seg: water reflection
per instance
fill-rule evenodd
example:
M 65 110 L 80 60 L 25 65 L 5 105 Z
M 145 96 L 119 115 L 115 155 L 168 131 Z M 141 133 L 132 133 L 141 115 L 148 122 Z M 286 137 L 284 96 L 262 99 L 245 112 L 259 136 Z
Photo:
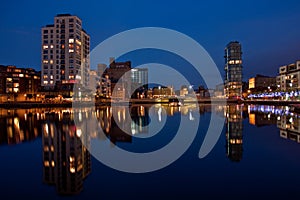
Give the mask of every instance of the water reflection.
M 225 123 L 226 137 L 226 154 L 228 158 L 232 161 L 238 162 L 242 159 L 243 151 L 243 121 L 242 112 L 243 106 L 241 105 L 229 105 L 225 107 L 225 115 L 226 119 Z
M 41 109 L 0 109 L 0 125 L 1 129 L 0 140 L 0 144 L 10 144 L 8 145 L 18 144 L 26 141 L 30 141 L 35 139 L 41 134 L 41 130 L 39 128 L 41 123 L 40 116 Z
M 72 112 L 67 112 L 59 113 L 51 112 L 46 114 L 45 121 L 42 125 L 43 163 L 43 179 L 44 183 L 56 186 L 57 193 L 65 195 L 74 194 L 78 194 L 83 188 L 83 181 L 91 171 L 91 155 L 83 145 L 80 138 L 81 136 L 81 130 L 77 129 L 74 123 Z
M 170 107 L 157 104 L 158 105 L 145 105 L 131 106 L 128 113 L 125 106 L 106 107 L 108 106 L 97 107 L 96 109 L 87 108 L 77 109 L 61 109 L 57 108 L 53 109 L 0 109 L 0 125 L 2 129 L 0 136 L 0 144 L 18 144 L 36 139 L 41 135 L 43 158 L 43 182 L 56 188 L 57 193 L 62 195 L 79 194 L 83 189 L 84 181 L 91 172 L 91 156 L 87 150 L 90 147 L 82 145 L 82 139 L 89 146 L 92 139 L 108 140 L 113 146 L 119 143 L 133 143 L 133 137 L 139 134 L 144 135 L 149 135 L 149 124 L 154 121 L 162 123 L 165 116 L 175 117 L 179 114 L 187 116 L 190 121 L 194 120 L 197 114 L 203 115 L 213 112 L 217 112 L 219 116 L 222 116 L 226 118 L 225 124 L 226 152 L 228 159 L 234 162 L 241 162 L 243 158 L 243 121 L 249 121 L 249 124 L 259 127 L 264 126 L 274 125 L 279 129 L 276 133 L 283 139 L 288 139 L 300 143 L 300 115 L 291 111 L 289 107 L 283 106 L 249 105 L 228 105 L 224 107 L 216 105 L 200 105 L 199 108 L 193 104 L 186 105 L 179 107 Z M 102 134 L 96 129 L 88 134 L 83 134 L 90 127 L 101 127 L 104 134 Z M 88 118 L 95 118 L 96 120 L 85 123 Z M 75 118 L 80 122 L 75 126 Z
M 286 106 L 276 106 L 278 107 L 267 105 L 261 105 L 257 106 L 252 105 L 248 106 L 249 119 L 249 123 L 258 126 L 272 125 L 276 125 L 279 130 L 279 134 L 281 138 L 288 139 L 300 143 L 300 115 L 291 111 L 290 107 Z

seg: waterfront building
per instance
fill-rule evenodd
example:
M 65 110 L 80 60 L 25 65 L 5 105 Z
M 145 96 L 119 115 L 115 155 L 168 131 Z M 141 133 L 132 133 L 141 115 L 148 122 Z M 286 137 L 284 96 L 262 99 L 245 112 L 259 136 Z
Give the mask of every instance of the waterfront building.
M 117 99 L 123 100 L 125 99 L 129 99 L 131 96 L 131 72 L 130 74 L 131 68 L 131 61 L 120 62 L 116 62 L 114 57 L 113 59 L 113 56 L 110 60 L 109 68 L 106 68 L 104 74 L 108 75 L 109 80 L 110 78 L 111 86 L 111 93 L 112 93 L 111 97 Z
M 144 98 L 147 96 L 148 84 L 148 69 L 146 68 L 134 68 L 132 69 L 131 70 L 131 83 L 132 83 L 131 87 L 132 93 L 131 97 L 134 98 Z
M 59 84 L 61 87 L 65 84 L 71 84 L 78 83 L 84 86 L 88 86 L 90 63 L 89 57 L 90 47 L 90 37 L 82 27 L 82 22 L 79 17 L 68 14 L 59 14 L 54 17 L 54 24 L 48 25 L 41 28 L 41 70 L 42 68 L 41 85 L 46 89 L 51 90 L 55 89 L 55 86 Z
M 225 57 L 224 55 L 225 61 L 225 72 L 224 91 L 226 98 L 241 98 L 242 96 L 242 54 L 241 45 L 239 42 L 235 41 L 231 42 L 226 46 L 225 51 Z
M 279 69 L 279 75 L 278 75 L 276 80 L 277 82 L 277 87 L 282 91 L 298 90 L 300 87 L 300 61 L 295 61 L 297 62 L 287 65 L 281 66 Z
M 249 88 L 251 91 L 260 92 L 271 91 L 277 88 L 276 81 L 276 77 L 271 77 L 258 74 L 256 76 L 249 79 Z
M 0 66 L 0 91 L 1 97 L 0 101 L 15 100 L 23 101 L 26 100 L 36 100 L 40 98 L 39 93 L 41 84 L 40 83 L 40 72 L 35 70 L 31 68 L 18 68 L 15 66 L 2 66 L 4 65 Z M 4 99 L 3 97 L 4 94 Z
M 169 86 L 167 87 L 163 86 L 159 86 L 157 87 L 153 87 L 152 92 L 152 97 L 154 98 L 158 98 L 165 97 L 174 96 L 175 94 L 173 86 Z

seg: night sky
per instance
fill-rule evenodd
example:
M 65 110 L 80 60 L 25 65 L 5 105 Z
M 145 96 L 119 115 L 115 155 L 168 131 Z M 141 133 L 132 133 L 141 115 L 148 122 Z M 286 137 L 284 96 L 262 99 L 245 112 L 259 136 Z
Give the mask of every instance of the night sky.
M 40 70 L 40 45 L 41 41 L 40 28 L 45 25 L 54 23 L 54 16 L 61 13 L 68 13 L 79 16 L 83 22 L 83 27 L 91 37 L 91 49 L 107 38 L 122 31 L 129 29 L 149 26 L 170 28 L 183 33 L 191 37 L 201 44 L 209 53 L 223 74 L 224 68 L 224 48 L 228 42 L 238 40 L 242 45 L 244 62 L 243 66 L 244 81 L 257 74 L 276 76 L 279 66 L 294 62 L 300 58 L 300 1 L 294 0 L 281 1 L 277 0 L 263 1 L 259 0 L 245 1 L 187 1 L 140 1 L 119 1 L 111 0 L 107 1 L 57 0 L 20 1 L 12 0 L 1 0 L 0 25 L 0 65 L 15 65 L 19 67 L 31 67 Z M 133 67 L 140 58 L 132 56 Z

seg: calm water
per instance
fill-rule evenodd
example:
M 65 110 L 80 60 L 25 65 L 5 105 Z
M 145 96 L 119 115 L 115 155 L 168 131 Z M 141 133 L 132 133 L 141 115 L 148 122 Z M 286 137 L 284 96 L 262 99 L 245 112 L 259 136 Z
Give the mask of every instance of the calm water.
M 95 110 L 49 109 L 20 109 L 14 110 L 0 109 L 0 166 L 1 176 L 0 183 L 1 199 L 30 197 L 34 198 L 55 199 L 81 199 L 85 198 L 112 199 L 134 199 L 173 198 L 177 197 L 198 199 L 203 198 L 228 198 L 237 199 L 255 197 L 270 197 L 285 198 L 297 195 L 300 184 L 300 116 L 290 112 L 288 107 L 233 105 L 222 107 L 218 106 L 202 105 L 198 108 L 194 105 L 186 105 L 179 108 L 175 107 L 155 106 L 147 105 L 143 106 L 131 106 L 130 111 L 131 119 L 124 107 L 100 107 Z M 93 131 L 83 137 L 91 145 L 96 141 L 106 143 L 112 148 L 120 147 L 129 151 L 138 152 L 148 152 L 159 149 L 170 142 L 175 137 L 181 117 L 192 121 L 200 114 L 199 128 L 197 135 L 189 149 L 174 163 L 158 171 L 141 174 L 124 173 L 110 168 L 95 159 L 82 144 L 78 136 L 83 138 L 82 131 L 75 125 L 74 118 L 84 119 L 96 116 L 98 126 L 102 127 L 104 134 Z M 203 159 L 198 159 L 198 153 L 206 133 L 212 112 L 217 112 L 218 116 L 225 117 L 223 132 L 213 150 Z M 158 133 L 152 136 L 152 131 L 157 128 Z M 130 136 L 123 131 L 130 131 Z M 134 136 L 139 136 L 147 138 L 138 138 Z M 190 134 L 188 127 L 186 133 Z

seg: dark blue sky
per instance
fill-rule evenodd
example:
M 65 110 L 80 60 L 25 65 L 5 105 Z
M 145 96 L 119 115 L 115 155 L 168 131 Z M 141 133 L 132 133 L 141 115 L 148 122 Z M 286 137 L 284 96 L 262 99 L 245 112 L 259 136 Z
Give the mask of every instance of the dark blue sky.
M 20 1 L 12 0 L 1 0 L 0 25 L 0 64 L 6 65 L 11 64 L 20 67 L 32 67 L 40 70 L 40 28 L 47 24 L 52 24 L 56 14 L 63 13 L 70 13 L 79 16 L 83 21 L 83 27 L 91 35 L 91 49 L 108 37 L 125 30 L 139 27 L 152 26 L 170 28 L 184 33 L 198 41 L 210 54 L 222 72 L 224 64 L 224 48 L 227 43 L 235 39 L 242 43 L 244 64 L 244 80 L 256 74 L 276 75 L 279 66 L 293 62 L 300 58 L 300 1 L 294 0 L 281 1 L 277 0 L 263 1 L 259 0 L 239 1 L 228 0 L 224 1 L 160 1 L 132 1 L 119 1 L 111 0 L 107 1 L 57 0 Z M 133 64 L 135 58 L 132 58 Z

